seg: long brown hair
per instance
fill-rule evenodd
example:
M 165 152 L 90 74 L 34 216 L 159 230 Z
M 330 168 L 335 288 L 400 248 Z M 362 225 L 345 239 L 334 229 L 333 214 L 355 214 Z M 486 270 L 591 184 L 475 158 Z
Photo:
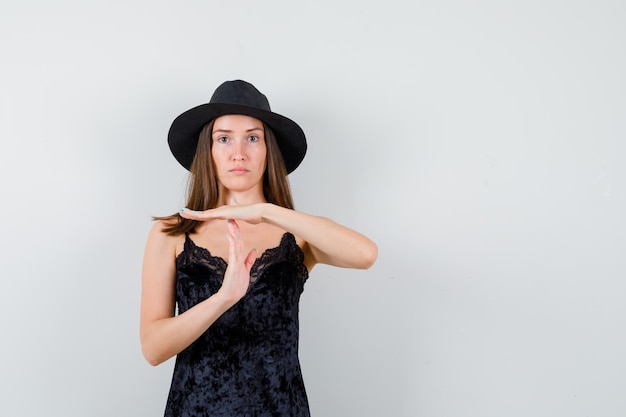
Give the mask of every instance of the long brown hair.
M 212 140 L 212 135 L 214 119 L 204 126 L 200 133 L 195 155 L 191 166 L 188 180 L 187 199 L 186 207 L 192 210 L 201 211 L 217 207 L 219 199 L 219 188 L 211 154 Z M 263 191 L 266 201 L 292 210 L 294 206 L 286 168 L 274 132 L 263 122 L 266 150 L 266 165 L 263 177 Z M 193 232 L 200 222 L 183 218 L 177 213 L 169 216 L 159 217 L 153 217 L 154 220 L 164 220 L 167 225 L 161 230 L 170 235 L 176 235 Z

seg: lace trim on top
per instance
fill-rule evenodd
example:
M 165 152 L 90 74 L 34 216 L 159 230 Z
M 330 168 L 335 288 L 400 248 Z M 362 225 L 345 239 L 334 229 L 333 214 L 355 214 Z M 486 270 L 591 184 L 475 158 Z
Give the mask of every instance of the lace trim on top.
M 301 277 L 303 284 L 308 278 L 308 271 L 304 264 L 304 254 L 302 250 L 298 245 L 292 233 L 285 232 L 282 237 L 280 243 L 275 247 L 266 249 L 255 261 L 251 268 L 250 279 L 250 285 L 254 284 L 266 269 L 273 264 L 282 261 L 286 261 L 294 263 L 298 268 L 298 276 Z M 189 236 L 189 234 L 185 234 L 184 250 L 178 255 L 176 260 L 177 268 L 181 268 L 191 264 L 201 265 L 211 271 L 221 282 L 228 264 L 221 256 L 213 256 L 208 249 L 197 245 Z

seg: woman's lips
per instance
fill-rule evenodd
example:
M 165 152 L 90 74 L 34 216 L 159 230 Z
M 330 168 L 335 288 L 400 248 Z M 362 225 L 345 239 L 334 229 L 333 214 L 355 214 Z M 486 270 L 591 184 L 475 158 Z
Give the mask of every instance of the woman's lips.
M 232 169 L 231 168 L 230 172 L 236 175 L 240 175 L 244 174 L 248 172 L 248 170 L 242 167 L 236 167 Z

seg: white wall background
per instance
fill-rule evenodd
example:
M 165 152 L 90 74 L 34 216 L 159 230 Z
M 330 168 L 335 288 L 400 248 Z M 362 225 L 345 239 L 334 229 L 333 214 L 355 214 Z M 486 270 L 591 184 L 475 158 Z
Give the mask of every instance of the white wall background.
M 3 1 L 0 7 L 0 170 L 1 191 L 0 416 L 162 416 L 173 361 L 153 369 L 141 357 L 138 334 L 141 257 L 151 215 L 169 214 L 181 207 L 186 173 L 171 156 L 165 142 L 169 124 L 180 112 L 207 101 L 216 86 L 227 79 L 246 78 L 269 96 L 273 109 L 298 121 L 308 134 L 310 152 L 291 180 L 299 210 L 331 217 L 372 237 L 381 248 L 378 263 L 368 272 L 316 267 L 301 303 L 301 359 L 312 410 L 315 416 L 539 417 L 544 416 L 626 416 L 626 325 L 625 197 L 626 77 L 626 3 L 618 1 L 355 1 L 91 1 Z

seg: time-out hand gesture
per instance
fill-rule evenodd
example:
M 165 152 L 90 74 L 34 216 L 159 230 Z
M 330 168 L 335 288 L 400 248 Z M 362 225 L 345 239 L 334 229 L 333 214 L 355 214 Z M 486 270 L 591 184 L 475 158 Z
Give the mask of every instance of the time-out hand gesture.
M 248 254 L 244 254 L 244 249 L 239 227 L 235 220 L 230 219 L 226 221 L 228 231 L 227 236 L 229 243 L 229 251 L 228 266 L 226 270 L 222 285 L 218 293 L 231 303 L 234 304 L 242 298 L 246 293 L 248 289 L 250 280 L 250 270 L 256 259 L 256 249 L 251 250 Z

